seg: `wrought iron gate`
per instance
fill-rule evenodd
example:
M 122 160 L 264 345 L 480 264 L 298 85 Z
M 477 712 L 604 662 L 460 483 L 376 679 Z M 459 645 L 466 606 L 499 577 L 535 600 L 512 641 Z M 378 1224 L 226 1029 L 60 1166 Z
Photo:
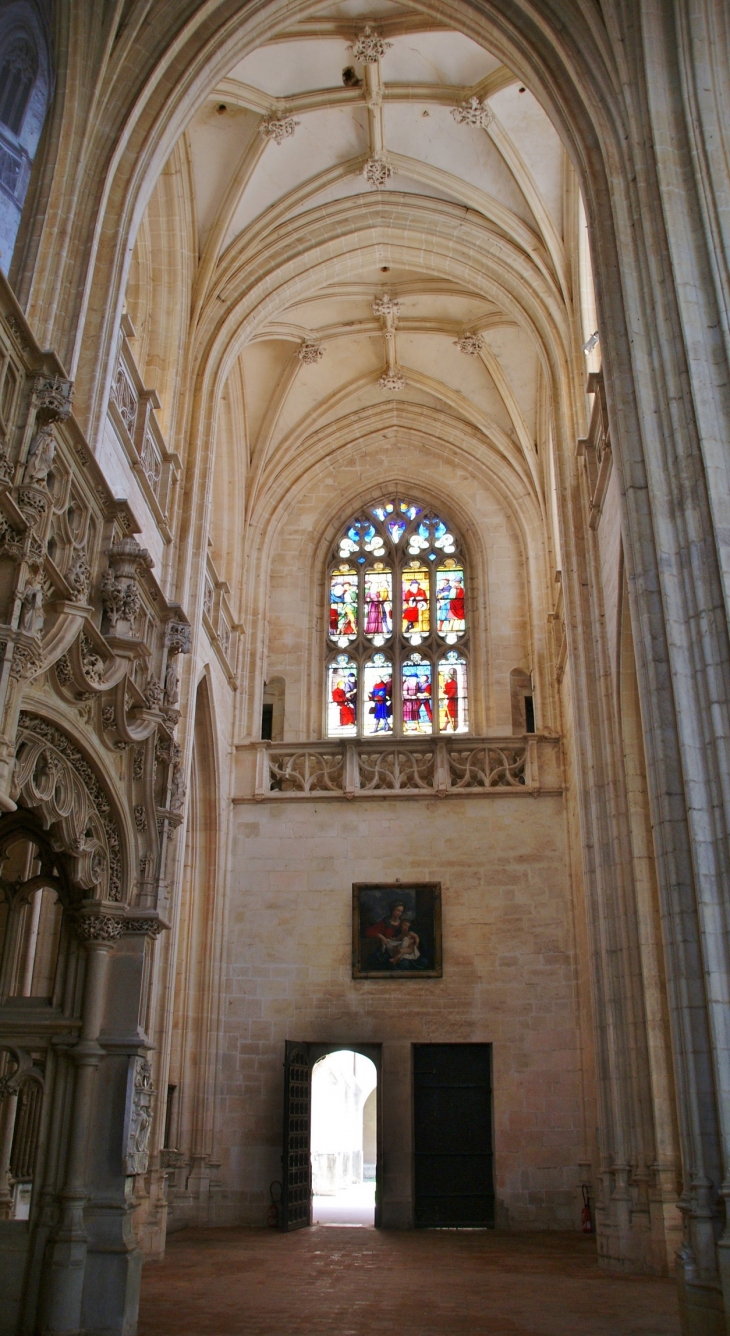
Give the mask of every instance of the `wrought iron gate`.
M 279 1225 L 282 1230 L 289 1231 L 310 1225 L 312 1217 L 311 1170 L 310 1136 L 311 1132 L 311 1077 L 312 1063 L 308 1044 L 285 1041 L 284 1128 L 282 1166 L 282 1180 L 283 1186 Z

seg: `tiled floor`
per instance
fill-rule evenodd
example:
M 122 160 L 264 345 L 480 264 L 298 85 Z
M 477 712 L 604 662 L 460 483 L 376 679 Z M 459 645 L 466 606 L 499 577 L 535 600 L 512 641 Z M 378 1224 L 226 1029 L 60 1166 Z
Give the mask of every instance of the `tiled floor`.
M 673 1281 L 610 1275 L 596 1267 L 593 1241 L 576 1234 L 501 1234 L 489 1232 L 416 1231 L 405 1233 L 321 1226 L 286 1235 L 262 1229 L 190 1230 L 170 1239 L 165 1262 L 148 1266 L 144 1271 L 139 1336 L 373 1336 L 571 1336 L 677 1336 L 680 1330 Z

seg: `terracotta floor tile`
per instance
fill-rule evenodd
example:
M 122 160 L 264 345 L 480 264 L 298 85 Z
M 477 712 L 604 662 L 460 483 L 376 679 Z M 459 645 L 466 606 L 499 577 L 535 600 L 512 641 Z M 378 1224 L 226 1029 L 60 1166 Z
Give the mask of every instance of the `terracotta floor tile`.
M 594 1241 L 575 1234 L 510 1234 L 427 1231 L 399 1232 L 316 1226 L 290 1235 L 255 1229 L 189 1230 L 170 1239 L 165 1261 L 144 1268 L 139 1336 L 367 1336 L 508 1336 L 680 1336 L 676 1291 L 673 1281 L 614 1275 L 597 1268 Z

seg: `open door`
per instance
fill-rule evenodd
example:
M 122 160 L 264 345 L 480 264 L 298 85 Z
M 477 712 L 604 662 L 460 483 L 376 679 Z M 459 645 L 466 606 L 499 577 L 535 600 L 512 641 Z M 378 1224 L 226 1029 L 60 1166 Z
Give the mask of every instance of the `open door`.
M 284 1125 L 282 1167 L 282 1193 L 279 1226 L 285 1232 L 311 1225 L 312 1211 L 310 1134 L 311 1130 L 311 1079 L 312 1061 L 309 1044 L 285 1041 Z

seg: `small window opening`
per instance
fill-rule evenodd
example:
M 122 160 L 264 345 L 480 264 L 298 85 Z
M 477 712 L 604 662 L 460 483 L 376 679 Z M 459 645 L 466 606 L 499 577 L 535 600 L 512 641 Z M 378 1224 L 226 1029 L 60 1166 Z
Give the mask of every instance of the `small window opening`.
M 262 709 L 262 713 L 261 736 L 262 740 L 272 740 L 273 736 L 273 720 L 274 708 L 273 703 L 264 703 Z
M 32 46 L 25 38 L 15 38 L 0 61 L 0 121 L 16 135 L 20 134 L 37 73 L 37 58 Z
M 174 1100 L 177 1089 L 177 1085 L 168 1085 L 167 1088 L 165 1118 L 164 1139 L 164 1149 L 174 1149 L 172 1142 L 172 1125 L 174 1106 Z
M 312 1076 L 311 1152 L 312 1167 L 313 1223 L 325 1225 L 373 1226 L 374 1222 L 377 1145 L 377 1072 L 373 1060 L 347 1049 L 327 1054 L 314 1065 Z
M 525 695 L 524 700 L 525 710 L 526 733 L 535 733 L 535 722 L 533 698 L 531 695 Z

